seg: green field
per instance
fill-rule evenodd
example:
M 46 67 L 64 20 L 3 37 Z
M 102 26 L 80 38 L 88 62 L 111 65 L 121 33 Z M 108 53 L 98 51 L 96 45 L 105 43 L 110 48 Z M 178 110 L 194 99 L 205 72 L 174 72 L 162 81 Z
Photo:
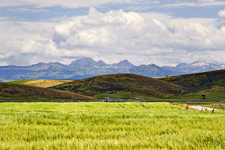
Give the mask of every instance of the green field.
M 185 103 L 190 102 L 207 102 L 216 103 L 220 102 L 225 101 L 225 92 L 200 92 L 196 93 L 191 93 L 183 95 L 168 97 L 170 98 L 164 98 L 164 100 L 168 101 L 185 102 Z M 202 99 L 202 95 L 205 95 L 206 96 L 204 100 Z
M 129 149 L 186 149 L 211 149 L 225 149 L 225 114 L 221 113 L 221 110 L 216 110 L 214 114 L 209 111 L 197 111 L 179 110 L 178 106 L 167 103 L 144 103 L 151 109 L 147 109 L 139 103 L 0 103 L 0 149 L 14 149 L 18 150 L 27 149 L 77 149 Z
M 25 80 L 21 80 L 9 81 L 9 83 L 22 84 L 29 83 L 27 82 L 37 81 L 37 79 L 27 79 Z

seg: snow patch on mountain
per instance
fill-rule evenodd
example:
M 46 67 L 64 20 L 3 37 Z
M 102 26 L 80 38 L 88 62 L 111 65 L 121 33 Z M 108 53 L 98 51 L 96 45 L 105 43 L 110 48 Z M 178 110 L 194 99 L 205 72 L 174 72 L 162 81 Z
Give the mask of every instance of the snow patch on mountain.
M 198 67 L 202 66 L 206 66 L 210 65 L 210 63 L 202 61 L 197 61 L 192 63 L 188 66 L 200 66 Z

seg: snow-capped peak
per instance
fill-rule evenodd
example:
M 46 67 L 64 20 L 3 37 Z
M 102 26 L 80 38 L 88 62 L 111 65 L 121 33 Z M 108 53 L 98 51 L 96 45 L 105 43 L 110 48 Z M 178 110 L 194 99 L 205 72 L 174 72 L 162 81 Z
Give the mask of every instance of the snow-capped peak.
M 198 67 L 202 66 L 206 66 L 210 65 L 210 63 L 202 61 L 196 61 L 192 63 L 191 62 L 190 66 L 200 66 Z

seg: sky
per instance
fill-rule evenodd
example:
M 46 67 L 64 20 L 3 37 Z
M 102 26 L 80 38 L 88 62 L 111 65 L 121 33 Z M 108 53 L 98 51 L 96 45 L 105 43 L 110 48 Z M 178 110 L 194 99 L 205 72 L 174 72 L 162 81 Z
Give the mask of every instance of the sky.
M 102 60 L 108 63 L 115 63 L 125 59 L 136 65 L 147 64 L 156 64 L 161 66 L 175 65 L 179 63 L 190 63 L 196 61 L 205 61 L 220 64 L 225 64 L 225 0 L 95 0 L 56 0 L 52 1 L 40 0 L 0 0 L 0 66 L 11 65 L 21 65 L 25 66 L 41 62 L 60 62 L 64 64 L 68 64 L 79 58 L 90 57 L 96 60 Z

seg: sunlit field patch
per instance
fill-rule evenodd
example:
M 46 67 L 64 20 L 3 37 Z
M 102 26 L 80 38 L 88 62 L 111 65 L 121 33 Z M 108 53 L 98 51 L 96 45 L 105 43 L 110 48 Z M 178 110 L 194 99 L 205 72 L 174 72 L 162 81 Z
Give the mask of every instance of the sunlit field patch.
M 88 149 L 225 149 L 225 134 L 224 130 L 225 126 L 225 114 L 221 113 L 221 110 L 216 110 L 213 114 L 211 111 L 179 110 L 179 106 L 168 103 L 143 103 L 151 109 L 147 109 L 139 103 L 0 103 L 0 149 Z

